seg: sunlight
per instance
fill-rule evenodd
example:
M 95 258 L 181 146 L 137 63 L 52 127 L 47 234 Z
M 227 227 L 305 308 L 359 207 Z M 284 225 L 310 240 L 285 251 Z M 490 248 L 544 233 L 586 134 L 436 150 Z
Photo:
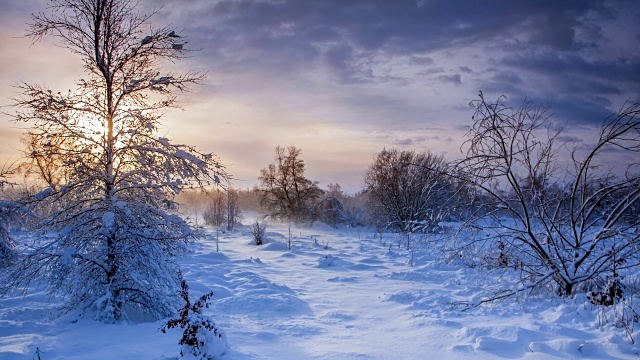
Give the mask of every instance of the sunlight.
M 76 143 L 87 146 L 87 150 L 93 153 L 100 153 L 107 145 L 106 135 L 108 131 L 105 118 L 94 116 L 79 116 L 74 122 L 74 131 L 77 137 Z M 113 134 L 115 141 L 114 145 L 116 149 L 124 147 L 130 135 L 131 129 L 127 126 L 127 122 L 120 118 L 115 119 L 113 129 Z
M 102 120 L 94 117 L 83 116 L 74 119 L 72 123 L 73 125 L 72 130 L 76 137 L 75 141 L 77 145 L 86 147 L 81 151 L 84 152 L 99 153 L 104 145 L 104 135 L 106 131 L 106 126 Z

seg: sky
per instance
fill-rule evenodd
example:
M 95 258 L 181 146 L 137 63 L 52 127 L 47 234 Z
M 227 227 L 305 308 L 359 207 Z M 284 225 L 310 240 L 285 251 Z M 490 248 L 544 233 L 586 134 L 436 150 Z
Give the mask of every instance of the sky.
M 549 102 L 555 120 L 565 125 L 566 137 L 589 145 L 597 126 L 626 102 L 640 99 L 640 2 L 620 0 L 533 1 L 327 0 L 141 0 L 140 11 L 158 10 L 152 24 L 172 27 L 187 38 L 192 49 L 200 49 L 187 59 L 166 68 L 172 71 L 206 71 L 207 81 L 179 98 L 183 110 L 167 111 L 164 132 L 173 141 L 195 145 L 201 150 L 218 154 L 236 180 L 233 185 L 243 188 L 255 186 L 260 169 L 272 162 L 276 145 L 301 147 L 309 178 L 323 185 L 338 183 L 350 193 L 361 189 L 363 175 L 376 154 L 385 148 L 428 150 L 452 160 L 461 157 L 460 147 L 474 111 L 469 106 L 481 90 L 490 101 L 504 95 L 508 104 L 517 107 L 525 98 L 541 104 Z M 23 37 L 32 13 L 47 10 L 45 0 L 0 0 L 0 111 L 11 114 L 11 97 L 15 95 L 14 85 L 19 82 L 38 83 L 66 92 L 83 73 L 79 60 L 47 39 L 35 45 Z M 19 138 L 25 127 L 11 122 L 8 115 L 0 113 L 0 164 L 20 158 Z

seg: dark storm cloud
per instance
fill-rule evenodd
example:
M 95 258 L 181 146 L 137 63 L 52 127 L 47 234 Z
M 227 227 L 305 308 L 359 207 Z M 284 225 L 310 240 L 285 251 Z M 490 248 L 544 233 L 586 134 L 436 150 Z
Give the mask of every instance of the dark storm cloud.
M 425 141 L 428 140 L 424 137 L 420 136 L 417 137 L 400 139 L 392 140 L 392 144 L 396 146 L 409 147 L 422 146 Z
M 564 95 L 550 100 L 552 113 L 560 120 L 565 121 L 572 125 L 577 125 L 581 124 L 588 125 L 599 125 L 607 118 L 612 115 L 613 111 L 618 109 L 608 110 L 613 106 L 607 99 L 597 96 L 590 96 Z
M 542 74 L 548 76 L 559 75 L 584 75 L 610 81 L 621 81 L 635 83 L 640 82 L 640 57 L 634 59 L 622 58 L 623 59 L 589 60 L 582 56 L 572 53 L 568 54 L 564 54 L 549 52 L 543 53 L 534 53 L 520 54 L 507 57 L 501 62 L 505 65 Z
M 413 65 L 432 66 L 438 63 L 429 53 L 459 49 L 476 49 L 477 53 L 497 48 L 504 53 L 495 60 L 507 70 L 535 72 L 558 82 L 566 81 L 566 74 L 597 76 L 588 86 L 593 92 L 618 93 L 626 91 L 611 85 L 611 81 L 640 82 L 640 54 L 633 58 L 589 59 L 583 51 L 597 49 L 605 41 L 601 24 L 607 21 L 616 22 L 624 12 L 637 11 L 638 6 L 632 1 L 618 0 L 519 1 L 501 0 L 486 2 L 459 0 L 439 1 L 389 0 L 289 0 L 275 1 L 253 0 L 223 0 L 217 1 L 189 0 L 178 2 L 160 1 L 146 2 L 147 7 L 161 7 L 160 14 L 174 25 L 185 30 L 195 47 L 202 47 L 210 67 L 241 71 L 249 67 L 290 74 L 295 71 L 303 72 L 310 67 L 325 65 L 334 73 L 338 82 L 344 84 L 360 84 L 384 78 L 386 74 L 372 72 L 371 65 L 375 57 L 383 53 L 389 56 L 409 56 Z M 24 11 L 27 6 L 42 5 L 40 0 L 3 3 L 3 12 Z M 629 47 L 638 46 L 639 25 L 627 23 L 628 31 L 620 36 L 628 37 Z M 441 75 L 440 80 L 460 84 L 459 74 L 449 73 Z M 472 74 L 473 64 L 458 65 L 458 72 Z M 501 79 L 494 78 L 488 85 L 499 88 Z
M 521 54 L 507 57 L 501 62 L 515 71 L 524 71 L 534 75 L 539 81 L 544 80 L 546 87 L 535 83 L 523 84 L 528 93 L 521 88 L 517 90 L 504 86 L 514 93 L 536 97 L 544 97 L 552 102 L 553 109 L 558 117 L 570 123 L 586 123 L 597 124 L 617 109 L 607 96 L 612 95 L 620 95 L 623 99 L 635 97 L 640 93 L 640 58 L 589 59 L 574 53 L 567 54 L 548 52 L 539 54 Z
M 365 65 L 360 64 L 359 61 L 360 60 L 352 47 L 345 45 L 340 45 L 329 49 L 326 53 L 326 62 L 336 75 L 338 76 L 341 83 L 361 83 L 369 81 L 373 76 L 370 69 Z
M 444 1 L 331 0 L 317 1 L 295 0 L 272 1 L 252 0 L 223 0 L 219 1 L 190 1 L 178 11 L 173 11 L 174 3 L 168 3 L 163 11 L 176 25 L 184 26 L 196 43 L 201 44 L 210 61 L 208 66 L 237 70 L 262 68 L 288 75 L 298 72 L 305 73 L 312 68 L 323 67 L 329 70 L 338 84 L 360 85 L 413 76 L 440 73 L 435 79 L 441 82 L 458 85 L 464 84 L 460 73 L 473 77 L 464 81 L 480 89 L 517 97 L 538 97 L 553 100 L 558 116 L 573 115 L 572 119 L 583 119 L 590 110 L 601 115 L 611 104 L 606 101 L 606 95 L 635 96 L 640 93 L 640 54 L 607 57 L 603 52 L 609 41 L 603 33 L 603 23 L 616 24 L 627 13 L 637 13 L 638 5 L 631 1 L 572 0 L 512 1 L 471 2 L 462 0 Z M 385 73 L 386 66 L 373 71 L 377 60 L 408 56 L 408 63 L 421 69 L 418 73 L 401 75 Z M 465 64 L 452 68 L 430 55 L 439 51 L 471 53 Z M 640 28 L 637 24 L 626 24 L 626 31 L 617 34 L 616 41 L 637 47 Z M 483 56 L 492 58 L 496 68 L 492 76 L 471 62 Z M 526 73 L 536 82 L 523 80 Z
M 498 71 L 494 76 L 493 74 L 492 80 L 499 83 L 506 83 L 519 84 L 523 82 L 521 77 L 519 76 L 515 73 L 511 71 Z
M 215 98 L 220 101 L 220 117 L 225 119 L 259 119 L 245 131 L 276 134 L 293 133 L 307 125 L 325 129 L 332 126 L 349 134 L 356 134 L 363 129 L 372 133 L 382 129 L 414 128 L 419 124 L 444 126 L 440 134 L 459 132 L 469 125 L 473 111 L 466 106 L 482 90 L 491 102 L 503 93 L 511 106 L 518 107 L 525 98 L 543 104 L 549 101 L 556 119 L 571 126 L 591 126 L 600 122 L 627 99 L 638 100 L 640 96 L 640 4 L 634 0 L 538 0 L 534 1 L 398 0 L 142 0 L 143 12 L 160 9 L 151 22 L 157 26 L 170 25 L 188 38 L 190 48 L 202 49 L 186 61 L 183 68 L 208 72 L 210 87 L 201 87 L 189 100 L 206 108 Z M 9 24 L 0 33 L 26 27 L 31 12 L 46 11 L 47 0 L 1 1 L 0 23 Z M 13 74 L 14 55 L 6 40 L 0 43 L 0 58 L 7 74 Z M 385 139 L 390 144 L 395 141 L 413 146 L 430 146 L 412 133 L 401 133 Z M 379 139 L 373 139 L 373 148 L 386 145 Z
M 374 52 L 383 49 L 399 54 L 417 54 L 446 48 L 464 46 L 480 41 L 500 41 L 514 34 L 523 34 L 530 43 L 557 49 L 573 49 L 581 47 L 575 36 L 575 27 L 583 25 L 580 18 L 588 12 L 606 9 L 599 1 L 542 1 L 530 2 L 496 1 L 490 3 L 463 1 L 389 1 L 385 0 L 321 1 L 291 0 L 268 2 L 264 1 L 230 1 L 205 2 L 183 11 L 178 15 L 183 25 L 189 27 L 191 18 L 210 19 L 211 30 L 220 36 L 230 36 L 236 40 L 233 44 L 223 41 L 226 45 L 242 47 L 248 45 L 255 46 L 255 50 L 267 50 L 279 42 L 285 42 L 287 47 L 296 48 L 303 44 L 321 48 L 326 45 L 338 42 L 351 44 L 365 52 Z M 271 54 L 287 58 L 281 47 L 277 46 Z
M 430 57 L 425 57 L 415 56 L 415 55 L 411 57 L 411 64 L 415 65 L 424 66 L 429 66 L 434 64 L 434 60 Z
M 559 136 L 558 139 L 561 143 L 572 143 L 576 144 L 580 143 L 584 143 L 584 139 L 575 136 L 571 136 L 567 135 L 565 136 Z

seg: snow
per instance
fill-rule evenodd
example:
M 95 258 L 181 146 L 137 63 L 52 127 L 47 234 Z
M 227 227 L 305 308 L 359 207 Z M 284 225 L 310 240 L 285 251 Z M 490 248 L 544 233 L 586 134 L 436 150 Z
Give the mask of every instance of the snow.
M 115 214 L 112 212 L 105 212 L 102 218 L 104 225 L 107 228 L 113 228 L 115 225 Z
M 38 201 L 41 201 L 52 194 L 54 192 L 53 188 L 49 187 L 48 187 L 36 194 L 35 196 Z
M 179 261 L 194 298 L 213 290 L 211 307 L 204 309 L 203 314 L 211 317 L 226 338 L 229 347 L 220 359 L 493 359 L 515 358 L 538 359 L 637 359 L 638 350 L 623 330 L 602 322 L 603 310 L 588 303 L 583 295 L 564 300 L 553 297 L 528 299 L 523 303 L 512 299 L 462 311 L 451 306 L 454 301 L 470 301 L 481 296 L 487 284 L 494 284 L 501 279 L 487 278 L 462 264 L 446 264 L 437 254 L 415 253 L 412 267 L 409 253 L 395 246 L 390 250 L 388 242 L 393 236 L 385 233 L 386 242 L 377 239 L 372 231 L 345 228 L 335 229 L 319 225 L 312 228 L 292 228 L 292 250 L 288 249 L 288 224 L 269 223 L 266 244 L 257 247 L 252 241 L 250 227 L 240 225 L 236 231 L 219 233 L 220 252 L 216 252 L 216 231 L 210 229 L 207 238 Z M 24 298 L 21 294 L 0 298 L 0 359 L 31 359 L 38 348 L 42 359 L 178 359 L 181 329 L 169 329 L 165 335 L 158 331 L 163 321 L 122 325 L 107 325 L 68 314 L 61 315 L 60 304 L 50 301 L 44 292 L 35 289 Z

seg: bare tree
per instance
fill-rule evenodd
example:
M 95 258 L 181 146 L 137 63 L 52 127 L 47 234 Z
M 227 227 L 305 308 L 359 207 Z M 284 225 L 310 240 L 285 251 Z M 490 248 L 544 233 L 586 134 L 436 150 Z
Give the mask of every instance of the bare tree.
M 176 295 L 181 285 L 177 265 L 173 260 L 193 237 L 189 227 L 175 212 L 177 206 L 173 197 L 185 188 L 217 183 L 227 175 L 214 154 L 200 152 L 191 146 L 172 143 L 169 139 L 158 136 L 162 109 L 176 106 L 176 92 L 184 91 L 202 79 L 202 75 L 165 73 L 162 66 L 163 61 L 173 62 L 185 56 L 185 40 L 169 28 L 153 28 L 149 22 L 151 15 L 138 14 L 135 0 L 51 0 L 48 13 L 33 14 L 28 34 L 36 43 L 44 36 L 54 36 L 61 45 L 83 61 L 84 77 L 78 80 L 76 90 L 63 94 L 38 85 L 20 84 L 21 96 L 15 99 L 15 121 L 29 124 L 26 155 L 48 184 L 32 201 L 36 209 L 47 204 L 56 204 L 56 211 L 41 217 L 38 225 L 43 234 L 57 231 L 56 235 L 42 235 L 31 246 L 24 259 L 7 278 L 8 288 L 28 288 L 31 282 L 44 279 L 51 295 L 61 295 L 67 302 L 67 307 L 92 312 L 98 319 L 109 322 L 126 320 L 130 312 L 142 312 L 157 319 L 172 314 L 180 300 Z
M 228 188 L 226 193 L 227 197 L 227 230 L 232 231 L 236 225 L 242 220 L 242 212 L 240 208 L 238 200 L 239 196 L 238 190 L 232 188 Z
M 207 205 L 203 213 L 203 217 L 205 224 L 211 226 L 218 227 L 222 226 L 225 221 L 227 217 L 227 208 L 226 197 L 224 193 L 220 191 L 211 193 L 210 195 L 209 193 Z
M 457 203 L 455 202 L 458 191 L 456 180 L 445 175 L 447 165 L 441 156 L 435 155 L 428 151 L 419 153 L 412 151 L 401 151 L 397 149 L 384 149 L 376 157 L 365 174 L 364 182 L 374 216 L 377 220 L 382 222 L 382 227 L 388 227 L 400 232 L 428 231 L 433 229 L 441 221 L 455 213 Z
M 640 202 L 639 162 L 626 163 L 626 170 L 615 174 L 612 168 L 600 168 L 598 163 L 606 151 L 614 150 L 632 154 L 636 160 L 640 151 L 640 105 L 634 104 L 623 107 L 619 113 L 605 121 L 600 128 L 596 145 L 591 149 L 582 149 L 560 141 L 561 128 L 557 127 L 547 115 L 548 106 L 534 106 L 532 102 L 526 100 L 520 108 L 514 109 L 503 104 L 501 97 L 494 103 L 488 103 L 480 92 L 480 99 L 473 102 L 475 122 L 467 134 L 466 158 L 456 163 L 456 167 L 465 175 L 464 179 L 481 190 L 485 200 L 466 229 L 482 229 L 482 235 L 461 244 L 460 250 L 495 249 L 502 266 L 519 270 L 523 274 L 517 287 L 489 296 L 485 301 L 509 296 L 522 291 L 542 291 L 553 283 L 561 294 L 571 294 L 582 284 L 597 285 L 605 275 L 626 268 L 638 266 L 640 259 L 637 252 L 640 235 L 635 229 L 640 225 L 640 217 L 628 216 Z M 567 147 L 571 148 L 571 165 L 567 168 L 560 167 L 560 152 Z M 586 150 L 586 157 L 578 156 Z
M 286 148 L 277 146 L 275 152 L 275 162 L 262 169 L 259 179 L 260 183 L 258 190 L 260 194 L 261 205 L 269 211 L 272 217 L 279 219 L 292 220 L 298 223 L 313 221 L 315 216 L 314 211 L 316 201 L 321 194 L 318 183 L 307 179 L 304 174 L 305 170 L 304 161 L 300 158 L 301 150 L 292 145 Z
M 9 180 L 15 173 L 16 172 L 15 163 L 6 163 L 1 167 L 0 168 L 0 190 L 4 190 L 6 186 L 13 186 L 16 184 Z

